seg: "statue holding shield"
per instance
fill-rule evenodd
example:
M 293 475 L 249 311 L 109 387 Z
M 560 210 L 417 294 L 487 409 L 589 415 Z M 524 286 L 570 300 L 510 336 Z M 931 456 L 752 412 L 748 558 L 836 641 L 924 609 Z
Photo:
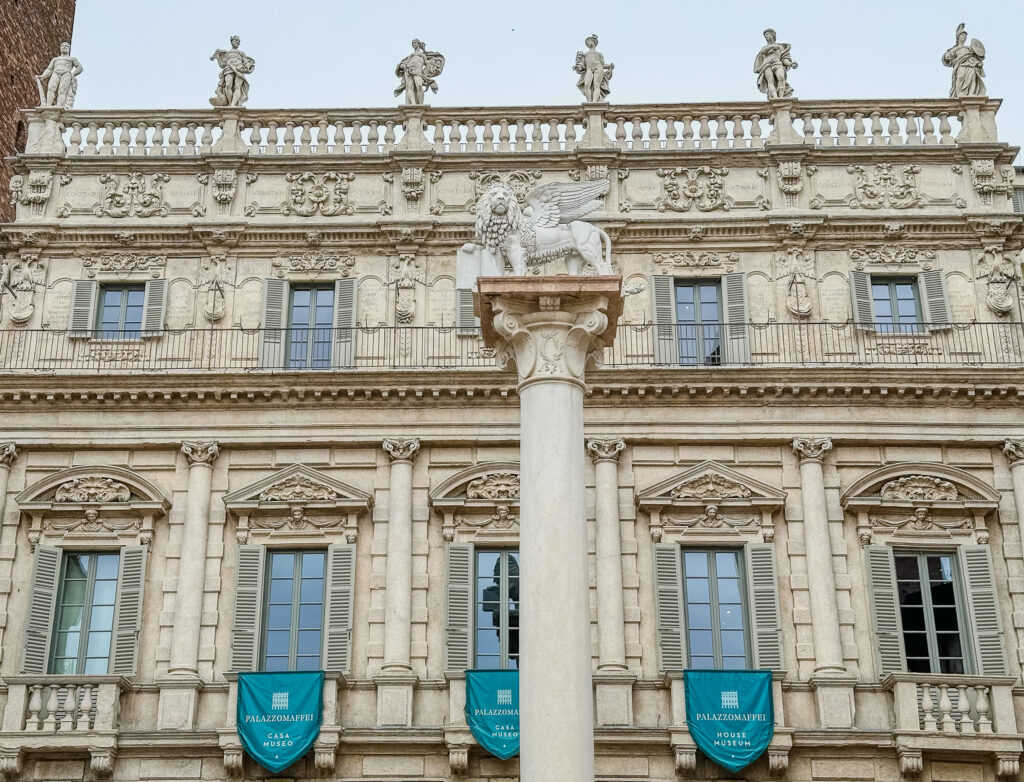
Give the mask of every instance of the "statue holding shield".
M 986 96 L 986 90 L 982 78 L 985 74 L 983 64 L 986 49 L 978 39 L 973 39 L 967 44 L 967 34 L 963 22 L 956 29 L 956 44 L 945 52 L 942 57 L 942 64 L 953 69 L 949 96 L 954 98 L 965 97 Z

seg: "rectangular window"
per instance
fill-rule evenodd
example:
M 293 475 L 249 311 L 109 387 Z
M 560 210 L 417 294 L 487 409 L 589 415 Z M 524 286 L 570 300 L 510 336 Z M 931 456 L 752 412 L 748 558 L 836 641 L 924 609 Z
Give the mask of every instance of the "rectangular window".
M 57 605 L 57 612 L 50 670 L 54 674 L 108 674 L 119 566 L 119 554 L 112 552 L 66 552 L 64 556 Z
M 476 635 L 475 668 L 494 669 L 518 668 L 519 654 L 519 573 L 518 550 L 505 550 L 476 551 L 475 631 Z
M 873 315 L 878 333 L 918 333 L 921 329 L 922 311 L 916 278 L 881 278 L 872 276 L 871 283 Z
M 722 360 L 721 345 L 721 324 L 723 320 L 721 288 L 718 280 L 690 281 L 677 279 L 675 289 L 677 336 L 680 362 L 685 365 L 720 365 Z
M 695 669 L 750 669 L 749 641 L 741 549 L 724 549 L 704 550 L 684 549 L 682 553 L 683 596 L 689 667 Z
M 321 669 L 321 656 L 325 593 L 325 551 L 271 551 L 268 556 L 269 577 L 265 599 L 265 627 L 262 671 L 313 671 Z
M 145 295 L 145 285 L 117 286 L 102 286 L 99 293 L 99 303 L 97 321 L 97 337 L 103 339 L 138 339 L 141 333 Z
M 894 553 L 894 560 L 908 672 L 959 674 L 967 673 L 966 644 L 961 613 L 962 598 L 959 593 L 959 579 L 954 554 Z
M 331 364 L 335 291 L 333 286 L 292 286 L 289 316 L 289 343 L 288 366 L 292 368 L 311 369 L 329 369 Z

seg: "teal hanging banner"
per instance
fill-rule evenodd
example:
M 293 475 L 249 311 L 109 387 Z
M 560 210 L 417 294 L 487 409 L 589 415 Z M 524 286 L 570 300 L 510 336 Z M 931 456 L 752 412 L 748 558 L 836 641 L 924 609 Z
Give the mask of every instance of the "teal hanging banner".
M 696 744 L 707 757 L 725 769 L 736 772 L 750 765 L 764 752 L 771 740 L 774 730 L 771 671 L 685 670 L 684 685 L 688 729 Z
M 519 678 L 517 670 L 466 670 L 466 719 L 473 735 L 479 744 L 493 755 L 503 760 L 518 755 L 520 747 L 519 726 Z
M 270 772 L 280 772 L 302 757 L 316 741 L 321 725 L 324 672 L 262 673 L 238 673 L 237 730 L 243 747 L 249 756 Z

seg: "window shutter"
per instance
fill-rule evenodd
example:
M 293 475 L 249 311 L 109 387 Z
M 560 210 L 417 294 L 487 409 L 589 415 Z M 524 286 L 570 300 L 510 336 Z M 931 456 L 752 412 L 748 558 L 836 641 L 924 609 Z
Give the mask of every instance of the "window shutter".
M 445 671 L 463 671 L 472 666 L 473 602 L 473 545 L 466 543 L 448 543 L 446 549 L 446 616 Z
M 918 275 L 919 289 L 922 300 L 922 305 L 923 314 L 929 324 L 928 329 L 933 331 L 951 328 L 951 317 L 945 278 L 944 273 L 936 268 L 922 272 Z
M 284 365 L 285 346 L 287 342 L 285 330 L 287 326 L 287 308 L 289 292 L 289 283 L 284 280 L 269 278 L 264 281 L 261 325 L 262 333 L 260 345 L 260 368 L 280 368 Z
M 333 355 L 333 368 L 355 366 L 356 326 L 356 278 L 340 278 L 335 282 L 334 323 L 335 329 Z
M 324 670 L 344 673 L 350 671 L 351 655 L 351 638 L 353 619 L 354 574 L 356 549 L 355 544 L 335 544 L 328 547 L 326 623 L 324 635 L 324 647 L 322 655 Z
M 877 656 L 878 672 L 880 678 L 890 673 L 904 671 L 906 667 L 904 647 L 897 592 L 893 552 L 890 547 L 882 545 L 864 545 L 868 592 L 872 623 L 878 649 Z
M 723 347 L 723 363 L 733 364 L 750 362 L 748 323 L 749 319 L 747 302 L 745 273 L 735 272 L 721 276 L 725 321 Z
M 1024 213 L 1024 188 L 1018 188 L 1013 189 L 1013 211 L 1017 213 Z
M 874 317 L 871 290 L 871 281 L 869 273 L 857 270 L 849 270 L 849 282 L 851 297 L 853 321 L 858 328 L 869 330 L 874 330 Z
M 1004 676 L 1008 674 L 1002 626 L 998 603 L 990 549 L 989 545 L 964 545 L 957 548 L 968 598 L 970 619 L 974 637 L 976 674 L 984 676 Z
M 456 315 L 455 322 L 457 336 L 477 336 L 480 332 L 480 322 L 474 312 L 473 293 L 472 289 L 456 289 Z
M 47 673 L 49 658 L 51 631 L 53 627 L 62 553 L 60 548 L 41 545 L 36 545 L 33 572 L 30 587 L 30 595 L 21 673 L 31 675 L 42 675 Z
M 168 285 L 166 279 L 153 279 L 146 282 L 145 287 L 143 312 L 142 317 L 142 337 L 153 337 L 160 336 L 164 327 Z
M 679 364 L 679 347 L 677 337 L 674 286 L 675 278 L 668 275 L 652 275 L 651 281 L 654 364 Z
M 236 564 L 236 577 L 229 670 L 234 671 L 256 671 L 258 667 L 260 616 L 263 599 L 263 587 L 265 556 L 263 545 L 239 545 Z
M 655 612 L 659 666 L 659 671 L 679 671 L 687 667 L 683 631 L 682 583 L 680 547 L 676 544 L 656 543 L 654 547 L 655 589 Z
M 754 666 L 759 669 L 782 670 L 781 624 L 778 593 L 778 585 L 774 545 L 769 543 L 749 543 L 745 546 L 746 552 L 748 593 L 752 620 L 752 646 L 754 653 Z
M 145 546 L 126 546 L 121 549 L 117 588 L 117 596 L 114 617 L 114 635 L 109 669 L 111 674 L 130 675 L 136 674 L 139 635 L 140 631 L 145 577 L 145 566 L 147 550 Z
M 97 295 L 97 283 L 93 280 L 76 280 L 72 282 L 69 323 L 70 337 L 79 338 L 91 337 L 95 326 L 95 311 Z

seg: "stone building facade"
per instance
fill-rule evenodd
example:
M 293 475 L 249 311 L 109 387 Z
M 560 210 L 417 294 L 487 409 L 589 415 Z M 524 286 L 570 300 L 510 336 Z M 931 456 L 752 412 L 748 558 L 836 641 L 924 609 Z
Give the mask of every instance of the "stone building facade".
M 7 779 L 219 780 L 266 775 L 242 753 L 235 728 L 236 671 L 311 667 L 325 668 L 324 725 L 314 749 L 284 776 L 349 780 L 512 780 L 519 765 L 485 756 L 464 724 L 465 668 L 516 665 L 519 411 L 512 374 L 497 369 L 474 320 L 472 282 L 458 279 L 455 255 L 473 237 L 482 194 L 498 181 L 522 198 L 538 183 L 608 180 L 609 194 L 591 220 L 612 238 L 612 261 L 629 295 L 606 365 L 587 374 L 586 410 L 597 780 L 643 782 L 726 776 L 698 752 L 686 726 L 681 670 L 691 666 L 766 668 L 774 673 L 775 738 L 747 780 L 1017 780 L 1022 749 L 1024 605 L 1024 338 L 1018 282 L 1022 216 L 1012 210 L 1014 148 L 997 138 L 995 99 L 944 99 L 461 109 L 110 112 L 43 110 L 31 115 L 28 146 L 14 170 L 51 185 L 46 202 L 18 204 L 17 220 L 0 228 L 7 249 L 0 333 L 0 396 L 4 441 L 0 470 L 1 774 Z

